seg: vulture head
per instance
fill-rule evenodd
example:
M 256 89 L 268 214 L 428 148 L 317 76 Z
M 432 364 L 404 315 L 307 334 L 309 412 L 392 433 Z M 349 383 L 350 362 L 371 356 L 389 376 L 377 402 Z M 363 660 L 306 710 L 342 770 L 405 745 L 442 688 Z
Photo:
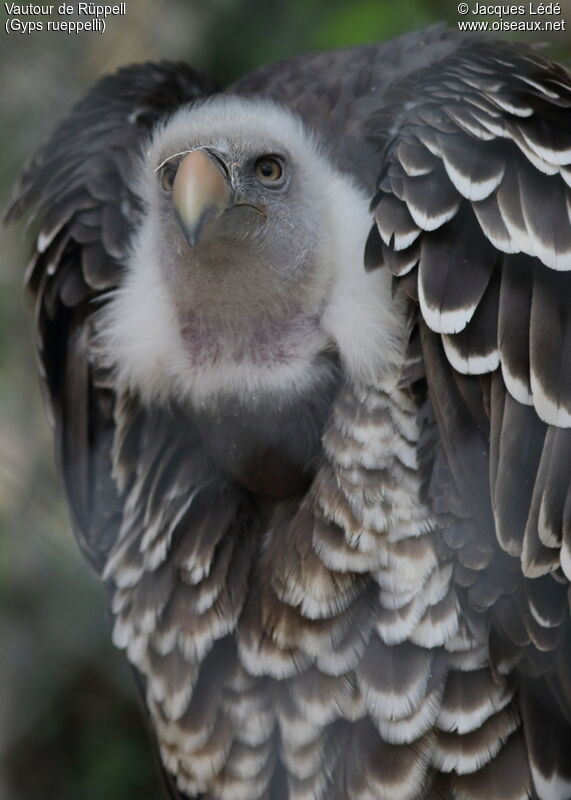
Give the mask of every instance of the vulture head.
M 218 393 L 250 394 L 258 390 L 302 392 L 322 379 L 331 366 L 324 360 L 322 369 L 315 369 L 315 363 L 322 353 L 338 353 L 351 370 L 375 371 L 379 360 L 400 338 L 399 314 L 393 310 L 384 314 L 372 285 L 386 284 L 379 296 L 391 297 L 386 274 L 365 275 L 362 256 L 371 223 L 367 196 L 353 178 L 335 169 L 316 138 L 295 114 L 269 100 L 250 100 L 233 96 L 212 98 L 198 106 L 183 108 L 158 129 L 140 163 L 136 186 L 144 211 L 131 250 L 126 281 L 104 311 L 101 328 L 105 351 L 127 382 L 147 397 L 182 395 L 194 403 L 209 402 Z M 363 353 L 363 340 L 371 346 Z
M 209 101 L 197 110 L 182 110 L 155 138 L 145 170 L 152 178 L 144 198 L 156 207 L 163 226 L 160 257 L 166 282 L 171 286 L 182 319 L 206 312 L 222 313 L 231 325 L 238 318 L 238 329 L 244 326 L 244 317 L 310 315 L 316 306 L 314 300 L 323 296 L 328 277 L 324 268 L 331 253 L 329 218 L 331 214 L 323 202 L 331 170 L 300 123 L 284 110 L 258 103 L 245 103 L 239 98 Z

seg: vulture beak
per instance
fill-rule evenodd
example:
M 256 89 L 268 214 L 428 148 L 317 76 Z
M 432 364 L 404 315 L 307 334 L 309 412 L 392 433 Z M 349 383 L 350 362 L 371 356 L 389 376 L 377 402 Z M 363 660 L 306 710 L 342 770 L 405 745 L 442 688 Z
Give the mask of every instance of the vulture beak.
M 192 248 L 198 243 L 204 224 L 210 220 L 217 219 L 228 207 L 231 201 L 231 190 L 228 174 L 220 160 L 213 154 L 204 149 L 197 149 L 186 155 L 179 165 L 172 188 L 172 201 L 175 216 L 188 243 Z

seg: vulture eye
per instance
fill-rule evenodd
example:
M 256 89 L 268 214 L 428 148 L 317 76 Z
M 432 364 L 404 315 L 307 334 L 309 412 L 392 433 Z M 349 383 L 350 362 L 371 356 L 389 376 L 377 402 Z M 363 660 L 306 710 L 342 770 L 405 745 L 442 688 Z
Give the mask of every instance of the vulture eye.
M 255 172 L 257 177 L 263 184 L 275 186 L 283 184 L 284 172 L 281 160 L 274 156 L 263 156 L 255 163 Z
M 172 190 L 175 178 L 177 171 L 177 166 L 171 163 L 167 163 L 162 167 L 161 172 L 161 184 L 163 189 L 166 193 L 170 193 Z

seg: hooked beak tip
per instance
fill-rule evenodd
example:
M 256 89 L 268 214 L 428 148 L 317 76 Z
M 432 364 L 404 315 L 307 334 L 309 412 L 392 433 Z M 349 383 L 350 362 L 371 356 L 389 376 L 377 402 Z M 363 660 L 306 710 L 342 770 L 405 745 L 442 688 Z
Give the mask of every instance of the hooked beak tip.
M 181 216 L 176 207 L 174 209 L 174 215 L 177 222 L 186 241 L 190 247 L 195 247 L 198 243 L 204 222 L 203 218 L 199 219 L 196 223 L 191 224 Z

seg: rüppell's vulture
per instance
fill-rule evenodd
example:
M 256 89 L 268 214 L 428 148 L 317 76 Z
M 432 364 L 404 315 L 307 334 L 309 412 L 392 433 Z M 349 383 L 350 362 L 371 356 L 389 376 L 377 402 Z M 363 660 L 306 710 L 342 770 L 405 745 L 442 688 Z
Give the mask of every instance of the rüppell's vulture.
M 99 82 L 56 129 L 22 176 L 9 217 L 36 214 L 41 226 L 27 283 L 35 301 L 37 342 L 61 467 L 78 542 L 108 588 L 115 645 L 125 650 L 139 677 L 173 796 L 209 800 L 522 800 L 571 798 L 571 75 L 536 51 L 486 38 L 467 38 L 438 27 L 384 44 L 305 56 L 261 69 L 220 91 L 184 64 L 160 63 L 131 66 Z

